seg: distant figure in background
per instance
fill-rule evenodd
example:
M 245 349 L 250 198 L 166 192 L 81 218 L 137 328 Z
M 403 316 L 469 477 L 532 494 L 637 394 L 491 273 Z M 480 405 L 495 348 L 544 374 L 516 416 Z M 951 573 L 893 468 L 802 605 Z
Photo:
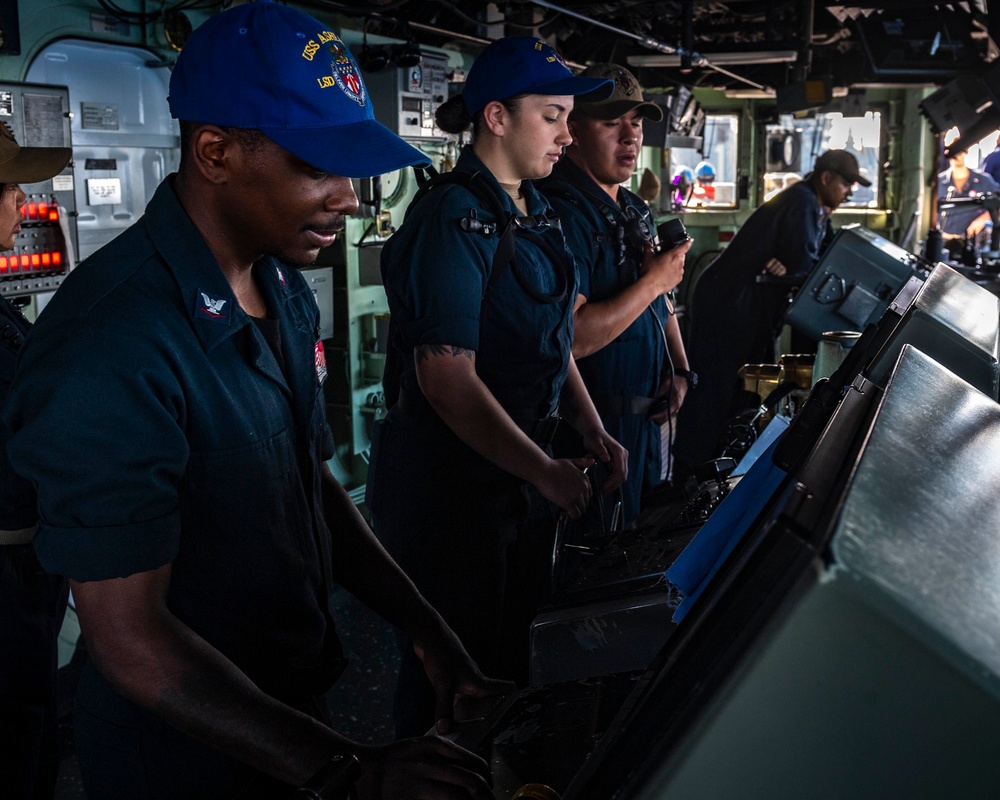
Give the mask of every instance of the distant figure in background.
M 999 134 L 996 143 L 995 149 L 985 157 L 982 166 L 982 171 L 987 174 L 1000 186 L 1000 136 Z
M 983 171 L 987 174 L 1000 186 L 1000 135 L 998 135 L 995 149 L 991 153 L 987 155 L 982 165 Z M 998 213 L 995 209 L 991 217 L 993 222 L 993 226 L 990 244 L 990 250 L 997 251 L 1000 247 L 1000 219 L 998 219 Z
M 685 208 L 692 195 L 696 180 L 692 169 L 685 166 L 679 166 L 672 180 L 673 192 L 673 210 L 679 213 Z
M 719 455 L 726 421 L 731 417 L 738 370 L 744 364 L 774 361 L 774 339 L 788 304 L 785 287 L 757 285 L 758 275 L 806 277 L 833 236 L 830 214 L 850 196 L 854 184 L 870 185 L 860 173 L 858 162 L 850 152 L 832 149 L 817 157 L 813 172 L 756 209 L 722 253 L 706 269 L 698 279 L 690 309 L 690 326 L 687 344 L 691 366 L 700 376 L 698 403 L 686 403 L 679 414 L 677 436 L 674 446 L 674 477 L 681 477 L 705 461 Z
M 713 165 L 707 161 L 700 161 L 695 168 L 695 173 L 696 183 L 693 189 L 692 200 L 694 204 L 702 205 L 715 201 L 716 191 L 714 184 L 716 177 L 716 171 Z
M 1000 191 L 1000 186 L 989 174 L 971 169 L 965 164 L 966 152 L 958 152 L 949 157 L 949 168 L 938 175 L 938 202 L 959 198 L 973 198 L 983 194 Z M 961 244 L 967 238 L 973 239 L 977 248 L 987 246 L 993 225 L 991 211 L 979 205 L 972 205 L 939 210 L 939 225 L 945 238 Z M 948 248 L 953 252 L 960 244 Z
M 997 185 L 1000 186 L 1000 135 L 998 135 L 996 146 L 993 150 L 983 161 L 983 172 L 990 176 Z M 990 214 L 990 218 L 993 222 L 993 232 L 990 238 L 990 250 L 995 250 L 1000 249 L 1000 212 L 993 208 Z

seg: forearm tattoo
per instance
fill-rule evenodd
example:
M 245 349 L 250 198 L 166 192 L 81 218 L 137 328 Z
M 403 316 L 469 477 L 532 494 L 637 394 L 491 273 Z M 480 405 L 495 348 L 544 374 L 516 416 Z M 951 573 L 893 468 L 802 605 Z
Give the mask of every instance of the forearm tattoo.
M 427 359 L 432 356 L 447 355 L 449 354 L 456 357 L 460 356 L 464 356 L 470 360 L 474 359 L 475 353 L 472 349 L 448 345 L 418 345 L 414 351 L 415 361 L 418 363 Z

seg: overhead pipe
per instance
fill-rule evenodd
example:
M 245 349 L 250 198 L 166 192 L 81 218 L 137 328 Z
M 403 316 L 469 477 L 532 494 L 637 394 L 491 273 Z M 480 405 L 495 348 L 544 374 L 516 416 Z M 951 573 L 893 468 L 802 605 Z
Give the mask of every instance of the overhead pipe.
M 644 46 L 664 54 L 690 57 L 692 66 L 707 68 L 763 91 L 771 91 L 769 87 L 741 76 L 712 63 L 705 57 L 694 51 L 671 46 L 652 37 L 633 33 L 542 0 L 532 0 L 533 4 L 570 16 L 613 32 L 638 42 Z M 407 20 L 409 27 L 439 35 L 443 35 L 477 44 L 488 45 L 490 40 L 456 32 L 425 24 Z M 305 4 L 346 14 L 346 10 L 343 4 L 326 2 L 322 0 L 304 0 Z M 355 10 L 349 13 L 359 16 L 365 16 L 378 19 L 395 20 L 399 18 L 376 11 L 362 13 Z M 575 67 L 583 66 L 570 62 L 566 62 Z
M 611 31 L 621 36 L 632 39 L 649 48 L 665 54 L 676 55 L 682 55 L 682 48 L 673 47 L 650 36 L 637 34 L 600 21 L 576 12 L 566 9 L 544 0 L 532 0 L 535 5 L 541 6 Z M 690 53 L 692 58 L 702 58 L 696 53 Z
M 534 4 L 566 15 L 613 32 L 621 36 L 637 41 L 640 45 L 664 54 L 680 56 L 684 60 L 689 58 L 692 66 L 710 69 L 758 89 L 765 90 L 770 88 L 713 64 L 706 58 L 700 54 L 688 48 L 671 46 L 651 36 L 637 34 L 567 9 L 545 0 L 531 0 Z

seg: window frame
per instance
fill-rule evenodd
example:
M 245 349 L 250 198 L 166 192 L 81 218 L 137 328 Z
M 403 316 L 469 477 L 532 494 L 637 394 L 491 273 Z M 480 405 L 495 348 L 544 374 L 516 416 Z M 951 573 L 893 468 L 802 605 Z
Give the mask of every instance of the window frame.
M 682 165 L 694 171 L 700 161 L 709 161 L 716 170 L 715 187 L 722 185 L 731 188 L 731 202 L 711 201 L 699 205 L 693 199 L 693 195 L 689 195 L 687 204 L 683 208 L 683 213 L 711 211 L 733 211 L 739 208 L 740 203 L 739 190 L 739 179 L 742 172 L 740 160 L 741 156 L 741 127 L 745 122 L 745 115 L 741 110 L 728 108 L 713 110 L 705 108 L 706 123 L 703 132 L 703 144 L 710 118 L 728 117 L 733 119 L 731 147 L 732 151 L 732 180 L 719 180 L 727 170 L 720 160 L 711 153 L 700 153 L 693 148 L 668 148 L 667 168 L 671 187 L 670 191 L 673 195 L 673 181 Z M 683 163 L 675 164 L 675 154 L 676 150 L 694 151 L 698 159 L 691 164 Z
M 881 168 L 888 158 L 888 141 L 887 130 L 890 125 L 888 103 L 869 103 L 865 109 L 865 114 L 871 113 L 879 115 L 878 144 L 874 159 L 859 158 L 859 165 L 868 171 L 875 197 L 865 205 L 852 199 L 842 204 L 837 211 L 852 212 L 867 212 L 884 211 L 887 207 L 887 182 Z M 778 118 L 778 122 L 768 121 L 762 125 L 762 135 L 764 143 L 762 167 L 758 189 L 761 204 L 772 196 L 773 187 L 768 186 L 769 177 L 778 173 L 768 171 L 766 149 L 769 145 L 769 136 L 774 128 L 787 129 Z M 794 126 L 799 126 L 805 123 L 815 125 L 817 117 L 821 115 L 840 115 L 846 119 L 858 118 L 847 116 L 841 108 L 820 109 L 806 118 L 790 120 Z M 815 155 L 811 155 L 811 161 L 807 167 L 804 160 L 810 156 L 804 149 L 799 158 L 803 159 L 799 173 L 802 178 L 811 172 L 816 158 L 829 147 L 821 144 Z

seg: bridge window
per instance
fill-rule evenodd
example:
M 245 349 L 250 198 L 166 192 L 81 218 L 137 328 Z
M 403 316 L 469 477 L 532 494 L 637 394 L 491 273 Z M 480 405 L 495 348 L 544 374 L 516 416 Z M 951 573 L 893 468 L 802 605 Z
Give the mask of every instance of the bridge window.
M 768 125 L 766 129 L 764 192 L 765 200 L 810 173 L 818 156 L 829 149 L 844 149 L 854 154 L 858 160 L 861 174 L 872 180 L 872 187 L 857 187 L 850 198 L 841 208 L 881 208 L 883 193 L 879 165 L 882 161 L 881 112 L 869 111 L 863 116 L 844 116 L 841 112 L 819 113 L 808 119 L 795 119 L 790 115 L 782 115 L 777 125 Z
M 734 208 L 737 204 L 737 150 L 739 127 L 739 117 L 735 114 L 706 114 L 701 148 L 684 148 L 674 147 L 670 149 L 670 173 L 673 183 L 671 187 L 674 207 L 697 208 Z

